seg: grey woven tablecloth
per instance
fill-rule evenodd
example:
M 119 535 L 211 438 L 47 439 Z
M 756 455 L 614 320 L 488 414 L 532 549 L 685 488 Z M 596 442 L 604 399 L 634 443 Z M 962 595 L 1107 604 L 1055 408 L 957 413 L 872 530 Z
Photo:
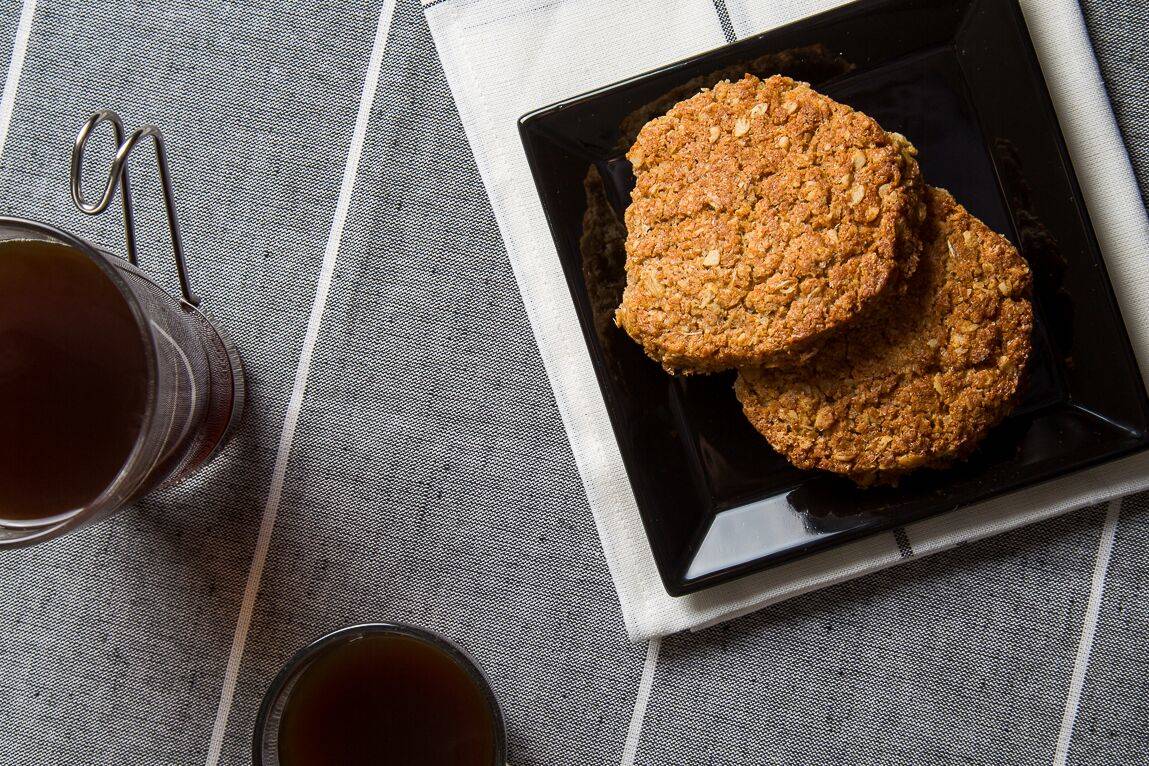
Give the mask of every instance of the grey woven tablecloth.
M 9 0 L 0 13 L 0 72 L 30 35 L 0 163 L 0 211 L 50 220 L 114 248 L 122 244 L 118 219 L 84 219 L 70 208 L 66 183 L 68 151 L 76 127 L 97 106 L 117 109 L 131 125 L 157 121 L 168 133 L 193 275 L 212 312 L 242 348 L 250 376 L 249 416 L 231 448 L 192 482 L 150 498 L 110 521 L 49 544 L 0 556 L 0 764 L 248 764 L 254 712 L 269 680 L 294 649 L 325 631 L 353 622 L 396 619 L 430 627 L 463 644 L 489 673 L 505 708 L 512 764 L 614 764 L 632 757 L 640 764 L 1149 764 L 1149 497 L 1083 511 L 784 603 L 712 630 L 664 639 L 660 656 L 627 642 L 595 530 L 495 225 L 419 5 L 401 0 L 388 20 L 377 94 L 360 133 L 354 130 L 381 8 L 375 3 L 182 2 Z M 1084 0 L 1087 22 L 1144 191 L 1149 185 L 1149 6 L 1142 0 Z M 285 471 L 281 437 L 332 230 L 356 135 L 364 138 L 323 317 Z M 154 273 L 168 264 L 154 175 L 142 164 L 136 180 L 146 219 L 144 259 Z M 1095 566 L 1115 528 L 1107 570 Z M 282 498 L 268 515 L 268 493 L 282 486 Z M 256 595 L 250 568 L 261 563 L 268 545 Z M 631 716 L 649 686 L 646 715 Z

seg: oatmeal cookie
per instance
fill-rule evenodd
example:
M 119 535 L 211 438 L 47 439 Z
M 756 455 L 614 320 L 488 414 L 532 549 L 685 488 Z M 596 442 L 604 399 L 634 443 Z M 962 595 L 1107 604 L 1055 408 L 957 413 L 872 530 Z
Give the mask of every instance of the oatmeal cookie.
M 923 229 L 924 249 L 916 272 L 903 295 L 884 303 L 872 316 L 829 341 L 807 366 L 790 370 L 743 370 L 734 388 L 748 418 L 776 449 L 799 468 L 819 468 L 847 475 L 860 484 L 891 483 L 910 470 L 924 466 L 941 467 L 965 455 L 1013 407 L 1031 351 L 1032 316 L 1030 268 L 1007 240 L 973 217 L 945 191 L 929 189 L 927 219 Z
M 886 133 L 873 119 L 812 90 L 809 86 L 778 75 L 764 80 L 748 75 L 738 83 L 722 82 L 680 103 L 643 127 L 628 154 L 637 180 L 626 215 L 627 286 L 615 321 L 670 371 L 711 372 L 735 367 L 785 365 L 804 358 L 827 334 L 858 318 L 888 289 L 913 272 L 921 245 L 916 232 L 924 212 L 924 189 L 912 146 L 903 137 Z

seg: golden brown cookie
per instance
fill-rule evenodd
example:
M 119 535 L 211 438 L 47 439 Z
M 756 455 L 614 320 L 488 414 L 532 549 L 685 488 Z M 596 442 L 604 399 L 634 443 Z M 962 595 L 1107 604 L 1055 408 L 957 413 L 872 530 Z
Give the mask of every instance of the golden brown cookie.
M 736 367 L 788 364 L 805 357 L 826 335 L 861 316 L 885 290 L 913 272 L 920 246 L 916 230 L 922 216 L 924 191 L 913 149 L 904 138 L 885 132 L 873 119 L 812 90 L 809 86 L 778 75 L 764 80 L 748 75 L 737 83 L 723 82 L 680 103 L 644 126 L 628 154 L 637 180 L 626 215 L 627 285 L 616 319 L 625 330 L 669 370 L 708 372 Z
M 903 296 L 895 296 L 861 324 L 830 340 L 807 366 L 793 369 L 743 370 L 734 388 L 748 418 L 779 452 L 800 468 L 819 468 L 847 475 L 861 484 L 890 483 L 909 471 L 922 466 L 940 467 L 967 454 L 980 439 L 1012 409 L 1031 350 L 1030 269 L 1012 245 L 957 204 L 947 191 L 930 189 L 923 235 L 925 245 L 918 267 Z

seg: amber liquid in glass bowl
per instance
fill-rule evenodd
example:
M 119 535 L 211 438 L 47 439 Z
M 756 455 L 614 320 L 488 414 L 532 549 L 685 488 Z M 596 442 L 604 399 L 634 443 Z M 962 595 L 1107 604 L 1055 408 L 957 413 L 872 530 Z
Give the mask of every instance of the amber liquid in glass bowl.
M 0 519 L 20 523 L 52 518 L 85 506 L 110 485 L 127 461 L 141 428 L 147 401 L 147 366 L 140 332 L 128 304 L 112 281 L 83 253 L 61 244 L 34 240 L 0 241 L 0 501 Z
M 283 766 L 378 766 L 428 764 L 439 766 L 491 766 L 496 760 L 496 714 L 483 688 L 457 660 L 440 648 L 420 638 L 393 633 L 368 633 L 345 643 L 337 643 L 322 650 L 309 663 L 289 690 L 278 728 L 278 765 Z

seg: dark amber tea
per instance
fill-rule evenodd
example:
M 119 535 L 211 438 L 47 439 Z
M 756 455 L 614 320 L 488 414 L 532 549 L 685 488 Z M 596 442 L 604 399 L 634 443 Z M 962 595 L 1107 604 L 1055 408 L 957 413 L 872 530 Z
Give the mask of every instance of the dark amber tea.
M 84 507 L 109 486 L 125 464 L 139 433 L 146 408 L 147 368 L 142 336 L 128 304 L 110 278 L 84 254 L 64 245 L 42 241 L 14 240 L 0 242 L 0 519 L 19 522 L 43 519 Z
M 476 677 L 445 649 L 413 636 L 381 632 L 367 634 L 327 647 L 311 660 L 288 694 L 278 732 L 278 754 L 280 766 L 415 766 L 493 766 L 496 755 L 496 714 L 492 702 Z

